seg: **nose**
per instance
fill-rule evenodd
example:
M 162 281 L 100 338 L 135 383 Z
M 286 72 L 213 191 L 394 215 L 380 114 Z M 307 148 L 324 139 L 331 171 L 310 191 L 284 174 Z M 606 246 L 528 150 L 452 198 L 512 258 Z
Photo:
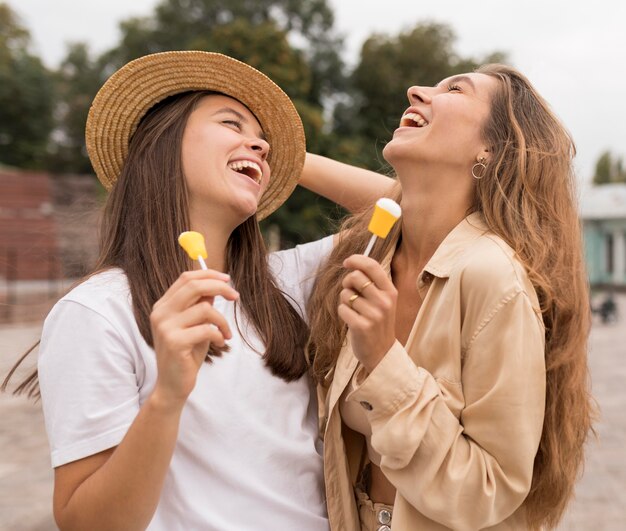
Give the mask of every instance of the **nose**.
M 410 86 L 407 91 L 407 96 L 410 104 L 418 103 L 419 102 L 426 103 L 430 103 L 431 99 L 430 95 L 428 91 L 428 87 L 416 86 Z
M 251 149 L 264 160 L 266 160 L 269 153 L 270 147 L 269 143 L 263 138 L 256 137 L 250 139 L 247 143 L 248 148 Z

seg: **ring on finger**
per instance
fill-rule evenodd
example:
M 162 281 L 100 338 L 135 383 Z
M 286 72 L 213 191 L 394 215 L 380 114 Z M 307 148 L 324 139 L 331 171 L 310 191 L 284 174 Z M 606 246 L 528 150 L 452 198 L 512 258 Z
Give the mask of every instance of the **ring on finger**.
M 363 290 L 367 288 L 369 285 L 373 284 L 373 282 L 372 280 L 368 280 L 367 282 L 363 284 L 363 285 L 359 290 L 359 292 L 363 292 Z
M 348 302 L 348 303 L 351 309 L 353 306 L 354 301 L 360 296 L 358 293 L 356 293 L 349 297 Z

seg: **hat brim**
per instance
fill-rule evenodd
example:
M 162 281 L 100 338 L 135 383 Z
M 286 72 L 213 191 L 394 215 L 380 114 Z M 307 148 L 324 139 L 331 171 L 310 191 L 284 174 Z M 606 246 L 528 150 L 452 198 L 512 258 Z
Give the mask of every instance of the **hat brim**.
M 289 196 L 295 187 L 303 169 L 306 147 L 304 131 L 300 117 L 289 97 L 269 78 L 249 65 L 219 53 L 196 51 L 172 51 L 148 55 L 130 62 L 112 75 L 96 95 L 89 112 L 86 129 L 86 145 L 90 160 L 99 179 L 107 189 L 111 188 L 118 178 L 127 157 L 130 140 L 143 116 L 156 104 L 169 96 L 190 91 L 215 91 L 230 96 L 244 104 L 257 118 L 271 147 L 268 160 L 271 170 L 270 182 L 259 203 L 256 217 L 261 220 L 278 208 Z

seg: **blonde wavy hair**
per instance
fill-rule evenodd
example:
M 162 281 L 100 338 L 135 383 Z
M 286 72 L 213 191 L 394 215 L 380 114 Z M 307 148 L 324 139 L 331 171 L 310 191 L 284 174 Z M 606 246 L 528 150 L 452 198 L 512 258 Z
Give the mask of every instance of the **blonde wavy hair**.
M 505 65 L 491 64 L 480 67 L 476 72 L 496 78 L 499 82 L 491 102 L 491 113 L 482 130 L 483 138 L 489 147 L 491 156 L 486 174 L 476 183 L 474 203 L 469 212 L 481 211 L 489 228 L 511 246 L 525 267 L 538 295 L 546 331 L 546 396 L 545 417 L 540 445 L 535 459 L 531 489 L 524 503 L 530 529 L 554 528 L 561 518 L 572 495 L 584 461 L 584 445 L 593 428 L 595 405 L 590 394 L 587 358 L 587 342 L 590 326 L 589 291 L 583 256 L 581 230 L 577 207 L 576 180 L 572 164 L 575 148 L 571 137 L 543 99 L 521 73 Z M 337 317 L 337 302 L 345 269 L 341 266 L 344 258 L 363 249 L 368 238 L 366 228 L 370 211 L 357 214 L 343 225 L 351 236 L 340 239 L 318 280 L 308 310 L 311 317 L 311 337 L 308 348 L 314 375 L 319 383 L 334 364 L 347 330 Z M 389 250 L 390 238 L 375 245 L 371 256 L 381 259 Z M 399 199 L 402 191 L 396 185 L 391 195 Z

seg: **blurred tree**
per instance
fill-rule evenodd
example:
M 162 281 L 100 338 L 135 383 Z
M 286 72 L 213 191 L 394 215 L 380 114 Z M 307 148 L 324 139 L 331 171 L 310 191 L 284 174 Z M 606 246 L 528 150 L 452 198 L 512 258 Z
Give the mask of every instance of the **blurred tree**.
M 394 36 L 375 34 L 364 42 L 361 52 L 360 61 L 351 76 L 351 92 L 354 100 L 346 104 L 338 105 L 334 114 L 336 131 L 340 134 L 361 137 L 361 142 L 367 145 L 381 147 L 398 125 L 400 115 L 407 106 L 406 90 L 414 84 L 432 85 L 453 74 L 470 71 L 483 62 L 504 62 L 504 54 L 494 53 L 480 61 L 461 57 L 454 51 L 455 34 L 449 26 L 435 23 L 425 23 L 416 25 L 413 29 Z M 373 153 L 367 165 L 373 169 L 379 166 L 381 158 Z
M 72 173 L 87 174 L 92 172 L 85 145 L 85 124 L 91 103 L 98 90 L 103 83 L 105 78 L 101 62 L 90 57 L 89 51 L 86 45 L 82 43 L 69 44 L 67 54 L 55 75 L 58 89 L 59 98 L 55 112 L 57 126 L 54 132 L 50 155 L 48 161 L 48 167 L 51 171 L 59 173 Z
M 159 51 L 178 49 L 200 49 L 227 52 L 228 44 L 220 33 L 220 29 L 228 26 L 267 33 L 269 29 L 289 37 L 289 48 L 296 49 L 293 43 L 298 42 L 302 57 L 310 70 L 306 93 L 300 95 L 312 103 L 319 104 L 323 96 L 331 94 L 344 84 L 343 65 L 339 55 L 341 42 L 333 33 L 333 14 L 326 0 L 162 0 L 151 17 L 131 18 L 121 24 L 122 38 L 118 47 L 110 53 L 109 58 L 113 69 L 139 56 Z M 248 59 L 251 54 L 265 55 L 267 48 L 256 49 L 243 47 L 239 48 L 234 47 L 228 52 L 238 59 L 253 63 Z M 239 34 L 240 43 L 247 44 L 246 37 L 256 40 L 255 36 Z M 262 59 L 256 67 L 269 64 L 267 60 Z M 280 84 L 280 79 L 274 79 Z
M 601 154 L 596 163 L 595 171 L 593 179 L 593 184 L 598 185 L 607 184 L 611 182 L 611 173 L 612 157 L 610 151 L 606 151 Z
M 29 51 L 30 43 L 30 34 L 20 23 L 14 11 L 5 3 L 0 3 L 0 163 L 27 168 L 41 168 L 46 155 L 49 136 L 53 126 L 53 111 L 54 91 L 51 73 L 43 66 L 42 62 Z
M 624 169 L 623 160 L 621 157 L 614 157 L 611 152 L 607 150 L 601 154 L 596 163 L 593 181 L 593 185 L 599 185 L 615 183 L 626 183 L 626 170 Z

